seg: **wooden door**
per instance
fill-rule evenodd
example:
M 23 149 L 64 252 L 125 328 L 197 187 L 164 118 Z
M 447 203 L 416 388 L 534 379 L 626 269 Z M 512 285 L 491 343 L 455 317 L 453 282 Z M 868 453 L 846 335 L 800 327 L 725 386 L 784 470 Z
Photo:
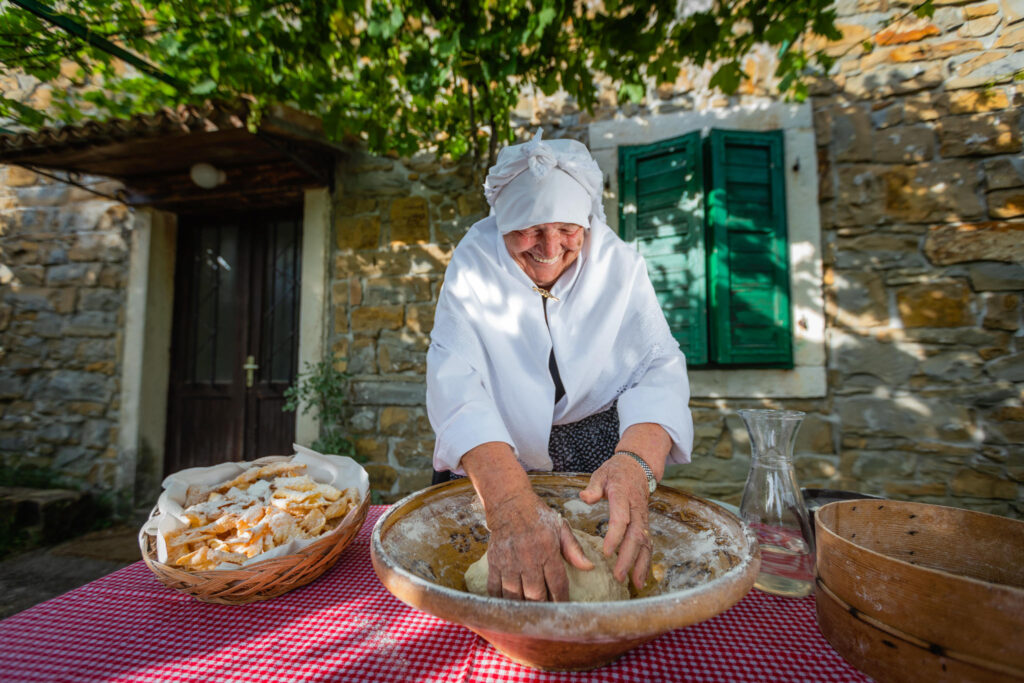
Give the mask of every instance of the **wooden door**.
M 297 209 L 285 212 L 180 217 L 165 465 L 165 474 L 189 467 L 291 452 L 295 414 L 282 412 L 283 392 L 295 380 L 298 350 L 298 315 L 301 263 L 301 212 Z

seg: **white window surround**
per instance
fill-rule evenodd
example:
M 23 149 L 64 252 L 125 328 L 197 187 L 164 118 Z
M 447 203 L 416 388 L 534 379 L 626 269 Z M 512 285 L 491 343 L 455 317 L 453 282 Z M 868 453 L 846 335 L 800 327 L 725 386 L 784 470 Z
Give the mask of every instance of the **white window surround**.
M 589 138 L 591 151 L 605 175 L 605 208 L 609 225 L 618 232 L 618 147 L 644 145 L 680 136 L 699 130 L 706 134 L 711 128 L 757 131 L 783 130 L 786 174 L 786 202 L 790 271 L 790 296 L 794 338 L 794 368 L 789 370 L 765 369 L 714 369 L 689 371 L 691 394 L 694 398 L 820 397 L 826 394 L 825 329 L 816 152 L 810 103 L 792 104 L 764 100 L 755 104 L 700 111 L 678 112 L 665 115 L 622 117 L 589 124 Z

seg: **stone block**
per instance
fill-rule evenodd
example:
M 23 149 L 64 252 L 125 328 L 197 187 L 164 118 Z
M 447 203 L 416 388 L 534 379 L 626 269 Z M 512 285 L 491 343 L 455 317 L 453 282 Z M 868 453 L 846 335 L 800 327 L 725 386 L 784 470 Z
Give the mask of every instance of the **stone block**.
M 994 159 L 985 160 L 983 164 L 986 181 L 986 189 L 993 190 L 1020 187 L 1024 186 L 1024 158 L 1016 157 L 1003 157 Z
M 867 267 L 873 270 L 897 266 L 904 267 L 925 264 L 919 253 L 919 238 L 913 234 L 869 233 L 853 237 L 840 237 L 836 242 L 836 256 L 835 261 L 837 269 L 862 269 Z
M 818 415 L 808 413 L 801 425 L 793 451 L 798 454 L 831 454 L 835 453 L 833 425 L 830 421 Z
M 904 115 L 906 123 L 914 123 L 922 121 L 933 121 L 938 119 L 947 112 L 943 104 L 930 93 L 918 93 L 904 98 Z
M 910 64 L 902 64 L 882 65 L 847 79 L 845 91 L 851 96 L 860 99 L 871 99 L 911 93 L 934 88 L 942 84 L 943 75 L 940 63 Z
M 24 167 L 13 165 L 7 166 L 7 174 L 4 183 L 7 187 L 15 188 L 28 187 L 39 184 L 46 184 L 51 182 L 48 178 Z
M 118 262 L 125 260 L 128 255 L 128 246 L 119 232 L 96 232 L 79 234 L 73 245 L 68 249 L 67 256 L 71 262 L 93 261 Z
M 71 414 L 89 417 L 97 417 L 103 415 L 106 410 L 106 404 L 86 401 L 74 401 L 67 404 L 67 409 Z
M 945 496 L 947 493 L 947 484 L 939 482 L 886 482 L 884 488 L 886 495 L 898 499 L 926 496 Z
M 920 366 L 921 372 L 930 377 L 947 382 L 963 382 L 975 380 L 981 373 L 981 361 L 976 353 L 967 351 L 950 351 L 937 354 L 922 362 Z
M 1017 331 L 1021 325 L 1021 297 L 1017 294 L 986 294 L 983 298 L 985 305 L 985 313 L 982 326 L 989 329 L 997 329 L 1011 331 Z
M 930 284 L 913 285 L 901 288 L 897 292 L 897 304 L 904 327 L 957 327 L 973 324 L 970 308 L 970 290 L 963 282 L 942 282 Z
M 984 89 L 951 91 L 942 96 L 943 100 L 949 111 L 952 115 L 975 114 L 996 111 L 1006 109 L 1010 106 L 1009 100 L 1005 91 L 989 88 Z
M 426 370 L 426 356 L 425 352 L 415 350 L 400 340 L 388 339 L 381 339 L 378 345 L 378 364 L 382 373 L 392 373 L 413 372 L 419 374 L 424 374 Z
M 348 310 L 347 306 L 341 305 L 335 305 L 333 309 L 334 334 L 345 334 L 349 331 Z
M 429 469 L 414 471 L 404 471 L 399 474 L 398 485 L 399 490 L 402 494 L 406 494 L 423 489 L 431 485 L 433 471 L 430 467 Z
M 1019 484 L 971 469 L 961 469 L 954 476 L 951 483 L 951 490 L 953 495 L 959 497 L 971 497 L 1016 500 Z
M 481 191 L 470 192 L 461 194 L 457 197 L 457 207 L 458 215 L 464 217 L 484 217 L 488 212 L 488 206 Z
M 33 378 L 33 384 L 26 393 L 26 397 L 30 399 L 52 399 L 62 401 L 73 401 L 108 402 L 111 398 L 114 384 L 112 379 L 99 374 L 68 370 L 63 370 Z
M 122 265 L 104 265 L 100 273 L 99 280 L 99 286 L 109 288 L 124 288 L 127 283 L 127 277 L 128 273 L 127 268 Z
M 890 50 L 887 56 L 881 57 L 894 62 L 920 62 L 946 58 L 984 49 L 984 45 L 981 41 L 970 39 L 956 39 L 940 43 L 918 43 L 898 46 Z
M 986 364 L 985 369 L 988 375 L 994 379 L 1012 382 L 1020 382 L 1024 381 L 1024 352 L 1019 352 L 1012 355 L 1002 357 L 990 362 Z
M 373 463 L 387 463 L 388 444 L 386 439 L 368 436 L 354 439 L 354 445 L 357 456 L 364 458 Z
M 846 430 L 868 434 L 878 437 L 887 436 L 905 439 L 937 439 L 943 434 L 962 431 L 973 422 L 967 407 L 954 403 L 937 400 L 926 400 L 911 396 L 891 398 L 872 396 L 837 397 L 835 403 L 845 437 Z
M 85 311 L 70 317 L 63 326 L 63 333 L 67 336 L 90 337 L 108 337 L 113 336 L 119 331 L 118 317 L 116 313 L 97 311 Z
M 843 320 L 845 324 L 860 327 L 875 327 L 889 324 L 889 314 L 888 295 L 884 285 L 875 273 L 860 270 L 854 271 L 835 271 L 833 288 L 837 310 L 836 316 Z
M 1022 148 L 1019 111 L 1002 111 L 966 116 L 945 117 L 936 124 L 940 154 L 945 157 L 1009 154 L 1019 152 Z
M 846 377 L 861 374 L 871 375 L 880 379 L 885 385 L 896 386 L 904 384 L 917 370 L 919 359 L 913 348 L 908 345 L 880 341 L 869 337 L 861 337 L 837 331 L 831 337 L 832 354 L 837 368 Z
M 433 327 L 436 303 L 434 302 L 419 304 L 411 304 L 406 306 L 406 323 L 407 327 L 411 332 L 424 335 L 428 335 L 431 331 Z
M 102 449 L 112 445 L 114 441 L 115 426 L 107 420 L 88 420 L 83 427 L 81 439 L 81 445 L 90 448 Z
M 101 265 L 93 263 L 72 263 L 74 264 L 55 265 L 47 269 L 46 278 L 47 285 L 76 285 L 90 287 L 96 286 L 98 283 Z
M 931 128 L 923 125 L 916 126 L 897 126 L 876 132 L 873 137 L 873 158 L 874 162 L 891 163 L 910 163 L 928 161 L 934 157 L 935 135 Z
M 404 320 L 404 308 L 400 305 L 389 305 L 385 306 L 364 306 L 353 309 L 351 313 L 351 322 L 353 331 L 365 333 L 377 333 L 385 329 L 395 330 L 402 327 Z
M 348 426 L 352 433 L 359 434 L 375 434 L 377 422 L 377 411 L 371 407 L 357 407 L 359 408 L 350 409 L 348 417 Z
M 1024 68 L 1024 52 L 1007 49 L 990 49 L 985 51 L 954 56 L 946 62 L 945 67 L 950 75 L 945 80 L 944 87 L 948 90 L 981 87 L 989 87 L 993 84 L 1011 81 L 1014 74 Z
M 347 195 L 339 200 L 337 207 L 339 215 L 348 216 L 367 213 L 374 211 L 377 207 L 377 201 L 369 197 Z
M 115 312 L 120 309 L 124 301 L 124 292 L 120 290 L 104 288 L 82 290 L 78 303 L 78 309 L 81 311 L 96 311 Z
M 425 411 L 421 408 L 402 406 L 386 406 L 380 410 L 380 430 L 382 434 L 394 436 L 410 436 L 422 434 L 424 425 L 429 431 L 429 421 L 427 421 Z
M 874 452 L 869 451 L 857 453 L 852 468 L 852 474 L 858 479 L 862 481 L 902 479 L 914 474 L 917 457 L 915 454 L 903 451 L 896 451 Z
M 943 160 L 902 167 L 896 166 L 885 172 L 881 178 L 884 188 L 884 207 L 886 215 L 892 220 L 908 223 L 936 223 L 975 219 L 983 216 L 984 208 L 979 200 L 977 191 L 979 184 L 977 163 Z
M 924 244 L 924 252 L 929 261 L 937 265 L 948 265 L 976 261 L 1004 261 L 1018 264 L 1024 261 L 1024 224 L 1019 222 L 999 221 L 987 221 L 983 222 L 933 226 L 929 232 Z
M 957 31 L 958 35 L 969 38 L 989 36 L 998 27 L 1001 21 L 1001 17 L 995 14 L 978 17 L 969 17 L 969 7 L 965 7 L 964 12 L 968 19 Z
M 1024 290 L 1024 264 L 1018 263 L 973 263 L 968 266 L 967 272 L 972 288 L 976 291 L 1005 291 Z
M 16 199 L 19 207 L 58 207 L 67 204 L 70 186 L 62 183 L 54 183 L 52 184 L 24 186 L 16 189 Z
M 832 127 L 831 135 L 836 163 L 862 161 L 870 161 L 872 157 L 872 124 L 868 108 L 864 106 L 853 105 L 833 108 L 831 112 Z
M 436 275 L 444 272 L 451 259 L 453 248 L 430 244 L 411 247 L 405 252 L 409 260 L 408 272 L 412 274 Z
M 1016 26 L 1005 28 L 998 36 L 992 46 L 994 48 L 1017 48 L 1024 43 L 1024 24 L 1018 24 Z M 1019 0 L 1007 0 L 1010 2 L 1017 2 L 1019 5 Z
M 376 374 L 378 371 L 376 360 L 376 354 L 375 341 L 370 338 L 356 338 L 351 343 L 347 361 L 347 373 L 358 375 L 365 374 Z
M 68 443 L 72 438 L 74 431 L 70 425 L 62 423 L 48 423 L 35 432 L 35 438 L 45 442 L 59 444 Z
M 40 286 L 44 284 L 45 276 L 45 268 L 40 265 L 23 265 L 15 267 L 9 271 L 10 277 L 5 283 L 4 278 L 0 278 L 0 284 L 8 285 L 11 279 L 16 280 L 23 285 L 32 286 Z M 0 264 L 0 270 L 6 269 L 6 265 Z
M 343 217 L 337 221 L 336 232 L 336 244 L 339 249 L 373 249 L 378 247 L 380 239 L 380 216 Z
M 403 168 L 397 167 L 389 170 L 360 171 L 356 173 L 348 174 L 345 179 L 346 191 L 357 195 L 381 197 L 386 196 L 400 196 L 408 194 L 412 186 Z
M 390 236 L 392 245 L 398 244 L 402 245 L 419 244 L 430 242 L 430 222 L 427 201 L 424 197 L 412 196 L 393 200 L 391 205 L 390 214 L 391 221 Z
M 335 340 L 332 344 L 331 349 L 333 361 L 333 367 L 340 372 L 347 372 L 348 366 L 348 356 L 350 339 L 345 338 Z
M 434 445 L 434 439 L 401 439 L 394 444 L 393 453 L 394 460 L 401 467 L 405 468 L 432 471 L 432 460 Z
M 377 491 L 390 492 L 398 479 L 398 475 L 395 469 L 389 465 L 377 463 L 370 463 L 363 466 L 369 477 L 371 490 Z
M 1018 218 L 1024 215 L 1024 187 L 992 191 L 987 194 L 987 198 L 989 203 L 989 215 L 994 218 Z
M 383 278 L 368 278 L 363 293 L 363 303 L 369 306 L 375 306 L 391 304 L 401 304 L 430 301 L 432 297 L 430 278 L 424 275 Z
M 416 381 L 383 378 L 371 380 L 352 380 L 353 405 L 378 405 L 411 406 L 425 405 L 425 383 L 418 379 Z

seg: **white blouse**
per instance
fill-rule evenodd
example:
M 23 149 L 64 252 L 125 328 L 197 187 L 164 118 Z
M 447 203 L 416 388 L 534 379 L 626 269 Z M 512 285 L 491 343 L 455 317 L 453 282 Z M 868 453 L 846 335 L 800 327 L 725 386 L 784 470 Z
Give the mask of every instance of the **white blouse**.
M 673 440 L 668 462 L 689 462 L 693 433 L 685 359 L 660 309 L 642 257 L 599 220 L 592 220 L 580 255 L 550 290 L 560 300 L 547 300 L 547 311 L 532 282 L 510 256 L 492 215 L 475 224 L 456 248 L 440 294 L 427 357 L 427 411 L 435 436 L 434 469 L 464 473 L 459 464 L 463 454 L 483 443 L 495 441 L 508 443 L 525 470 L 552 470 L 547 448 L 552 424 L 570 424 L 609 408 L 617 398 L 620 435 L 632 424 L 647 422 L 660 424 Z M 553 349 L 565 394 L 557 404 L 548 360 Z

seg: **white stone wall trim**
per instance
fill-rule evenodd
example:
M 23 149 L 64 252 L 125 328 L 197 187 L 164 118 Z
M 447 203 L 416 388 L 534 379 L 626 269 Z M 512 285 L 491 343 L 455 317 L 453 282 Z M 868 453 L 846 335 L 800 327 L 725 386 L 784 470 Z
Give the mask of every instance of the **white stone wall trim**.
M 816 145 L 810 103 L 782 103 L 766 100 L 733 107 L 647 116 L 623 117 L 592 123 L 588 129 L 591 149 L 605 176 L 605 208 L 610 226 L 618 232 L 618 150 L 619 146 L 644 145 L 698 131 L 705 134 L 712 128 L 758 131 L 783 130 L 786 173 L 786 202 L 790 267 L 790 295 L 794 336 L 794 368 L 790 370 L 690 370 L 691 394 L 695 397 L 816 397 L 825 395 L 825 325 Z
M 299 348 L 298 367 L 301 372 L 308 362 L 315 363 L 325 358 L 326 320 L 328 316 L 327 288 L 328 280 L 328 260 L 331 252 L 330 235 L 330 197 L 327 188 L 318 188 L 305 191 L 304 197 L 299 329 Z M 305 414 L 299 409 L 296 413 L 295 434 L 296 442 L 305 445 L 311 444 L 319 438 L 320 418 L 314 411 Z

